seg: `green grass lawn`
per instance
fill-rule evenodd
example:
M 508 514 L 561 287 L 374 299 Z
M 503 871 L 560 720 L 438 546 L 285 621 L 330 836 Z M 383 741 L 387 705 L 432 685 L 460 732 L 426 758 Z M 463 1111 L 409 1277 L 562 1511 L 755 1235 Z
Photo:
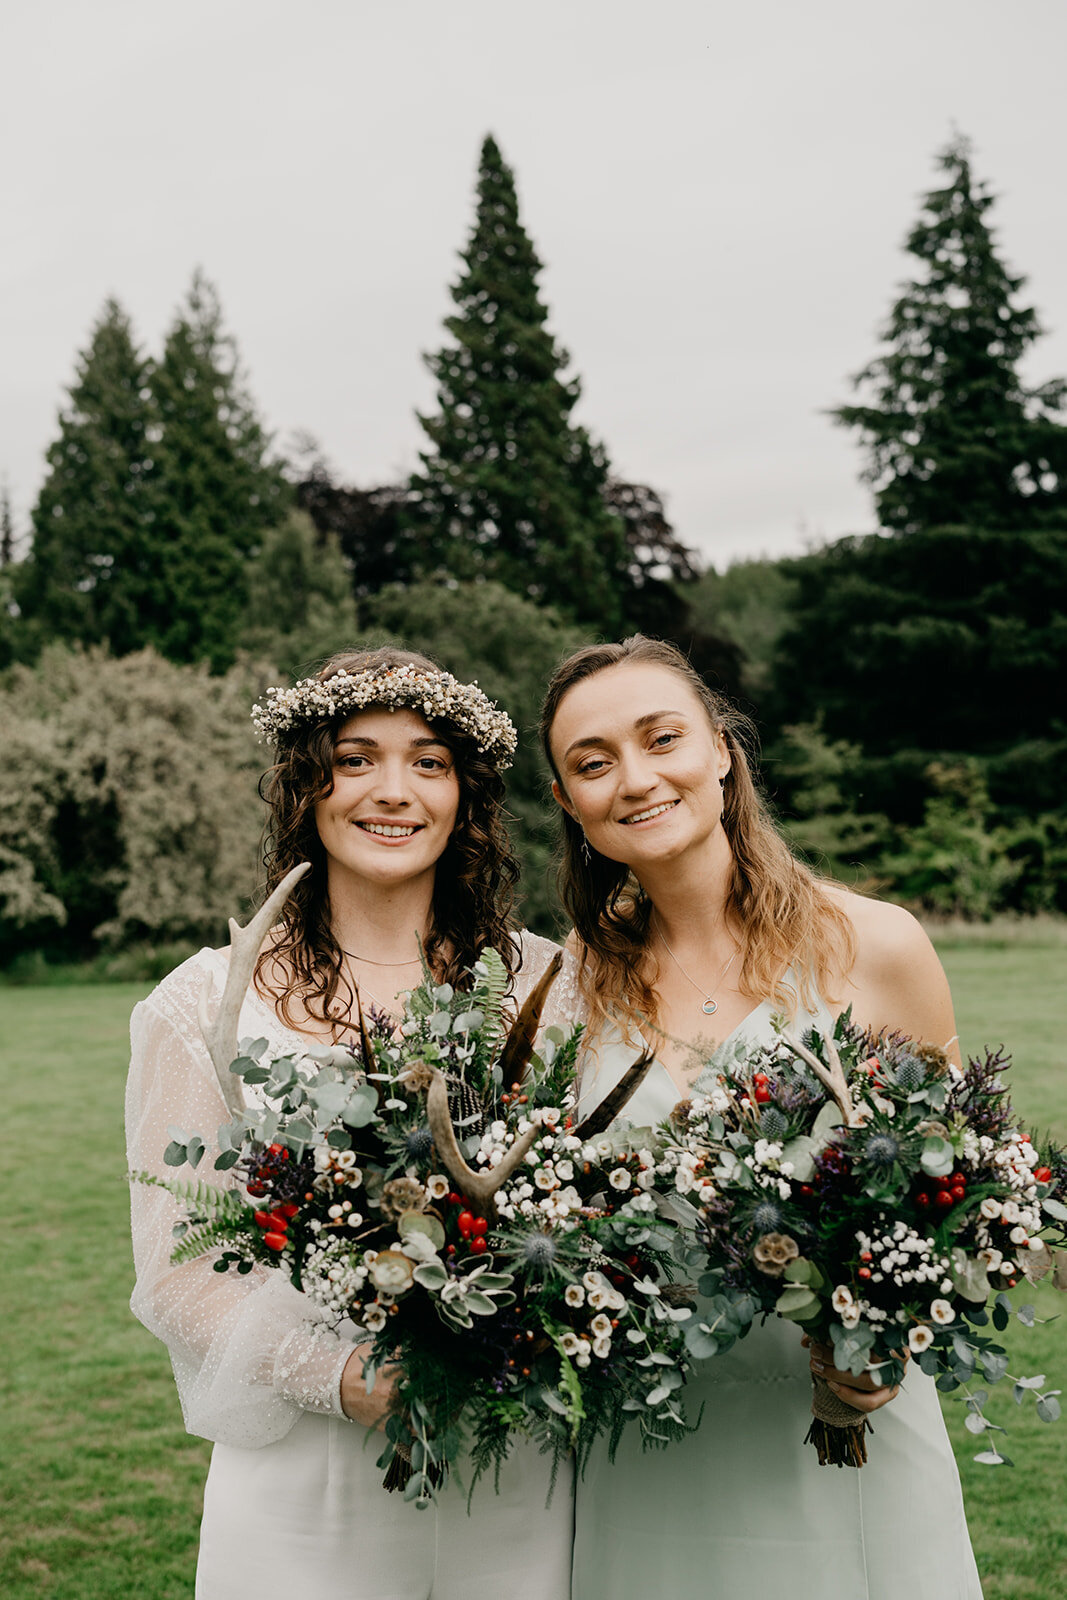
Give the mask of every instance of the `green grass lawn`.
M 0 990 L 0 1083 L 5 1113 L 5 1155 L 0 1174 L 5 1270 L 0 1376 L 4 1436 L 0 1452 L 0 1592 L 6 1600 L 188 1600 L 192 1590 L 200 1496 L 209 1446 L 184 1434 L 166 1353 L 127 1313 L 132 1276 L 121 1120 L 128 1014 L 143 985 Z M 961 1466 L 973 1537 L 988 1600 L 1063 1600 L 1067 1590 L 1067 1419 L 1046 1428 L 1015 1407 L 1007 1389 L 994 1392 L 988 1415 L 1011 1428 L 1005 1447 L 1016 1468 L 992 1470 L 974 1466 L 975 1440 L 963 1430 L 960 1407 L 949 1401 L 946 1410 Z M 1003 1040 L 1015 1047 L 1015 1103 L 1029 1119 L 1067 1135 L 1067 1054 L 1060 1042 L 1067 948 L 1061 939 L 1028 941 L 1022 932 L 1000 946 L 946 937 L 944 949 L 965 1048 Z M 1030 1332 L 1013 1329 L 1014 1371 L 1067 1377 L 1067 1345 L 1058 1322 Z M 1059 1299 L 1048 1290 L 1035 1298 L 1041 1315 L 1055 1316 Z

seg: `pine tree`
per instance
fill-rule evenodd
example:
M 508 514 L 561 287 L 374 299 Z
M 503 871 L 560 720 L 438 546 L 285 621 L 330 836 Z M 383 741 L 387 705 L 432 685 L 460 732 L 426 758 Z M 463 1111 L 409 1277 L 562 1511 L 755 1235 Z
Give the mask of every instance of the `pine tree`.
M 147 388 L 147 363 L 135 345 L 128 317 L 116 301 L 108 299 L 94 328 L 87 350 L 77 358 L 76 377 L 59 420 L 59 435 L 47 452 L 48 472 L 32 514 L 32 548 L 15 577 L 15 592 L 24 627 L 30 634 L 88 643 L 110 640 L 117 653 L 141 644 L 140 616 L 153 557 L 146 498 L 151 403 Z
M 209 660 L 217 671 L 232 661 L 238 626 L 246 601 L 246 562 L 258 549 L 266 530 L 276 525 L 288 510 L 291 496 L 279 464 L 268 458 L 268 442 L 246 387 L 234 340 L 223 331 L 220 305 L 213 287 L 197 272 L 187 300 L 169 332 L 162 355 L 150 378 L 158 415 L 158 436 L 154 441 L 151 483 L 153 530 L 157 559 L 147 638 L 174 661 Z
M 1011 273 L 1001 260 L 986 216 L 994 200 L 986 185 L 973 176 L 969 142 L 958 137 L 938 157 L 947 183 L 930 191 L 905 247 L 922 265 L 896 301 L 882 335 L 890 347 L 857 376 L 855 384 L 869 393 L 870 403 L 841 406 L 831 413 L 843 425 L 860 430 L 871 458 L 864 477 L 872 484 L 881 526 L 899 534 L 952 524 L 1007 530 L 1067 524 L 1067 428 L 1061 415 L 1067 391 L 1062 379 L 1028 390 L 1018 375 L 1018 363 L 1043 332 L 1035 310 L 1017 303 L 1025 278 Z
M 423 469 L 411 479 L 425 571 L 455 579 L 489 578 L 530 599 L 552 602 L 562 613 L 610 631 L 621 621 L 620 601 L 627 584 L 627 554 L 621 526 L 604 501 L 608 470 L 605 453 L 570 417 L 581 390 L 577 379 L 563 376 L 569 360 L 546 327 L 548 312 L 537 291 L 541 264 L 521 222 L 514 178 L 492 136 L 482 146 L 474 229 L 462 258 L 464 268 L 451 293 L 457 311 L 444 324 L 454 342 L 426 359 L 438 385 L 438 414 L 419 418 L 434 448 L 421 456 Z

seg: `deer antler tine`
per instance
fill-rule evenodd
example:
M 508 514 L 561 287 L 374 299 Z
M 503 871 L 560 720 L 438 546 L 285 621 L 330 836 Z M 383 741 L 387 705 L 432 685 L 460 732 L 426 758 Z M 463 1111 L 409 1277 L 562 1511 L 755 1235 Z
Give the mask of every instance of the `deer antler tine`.
M 844 1124 L 849 1127 L 856 1126 L 859 1121 L 839 1055 L 831 1039 L 827 1039 L 827 1053 L 830 1058 L 830 1067 L 825 1066 L 818 1057 L 791 1034 L 783 1033 L 782 1037 L 788 1048 L 804 1062 L 830 1092 L 832 1097 L 842 1112 Z
M 557 951 L 522 1006 L 510 1030 L 500 1057 L 501 1080 L 506 1088 L 516 1081 L 521 1083 L 533 1052 L 541 1016 L 550 990 L 563 965 L 563 953 Z
M 427 1118 L 437 1151 L 442 1163 L 461 1191 L 480 1206 L 490 1222 L 496 1220 L 496 1209 L 492 1198 L 522 1162 L 540 1131 L 537 1125 L 532 1125 L 511 1147 L 498 1165 L 486 1171 L 473 1171 L 465 1161 L 458 1145 L 448 1103 L 447 1087 L 443 1074 L 434 1068 L 426 1098 Z
M 632 1097 L 647 1075 L 655 1060 L 654 1052 L 648 1048 L 623 1075 L 615 1086 L 575 1129 L 575 1136 L 584 1140 L 591 1138 L 608 1128 Z
M 237 1033 L 240 1011 L 265 937 L 297 881 L 311 869 L 311 862 L 304 862 L 293 868 L 278 885 L 246 927 L 241 928 L 234 919 L 230 918 L 231 954 L 222 997 L 214 1020 L 208 1017 L 209 977 L 201 992 L 198 1009 L 200 1027 L 227 1106 L 235 1116 L 245 1107 L 241 1086 L 228 1070 L 237 1052 Z

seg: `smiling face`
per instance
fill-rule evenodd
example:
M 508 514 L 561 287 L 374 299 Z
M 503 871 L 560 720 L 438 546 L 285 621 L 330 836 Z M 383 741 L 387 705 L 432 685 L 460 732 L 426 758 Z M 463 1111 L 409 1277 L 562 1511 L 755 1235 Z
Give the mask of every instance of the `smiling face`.
M 670 862 L 709 846 L 723 847 L 721 782 L 731 766 L 724 738 L 713 728 L 706 708 L 682 676 L 665 665 L 646 662 L 621 662 L 577 683 L 561 699 L 551 728 L 551 748 L 559 780 L 552 785 L 555 798 L 581 826 L 591 846 L 607 858 L 630 866 L 640 879 L 643 867 Z
M 335 742 L 332 792 L 315 802 L 315 825 L 328 858 L 330 886 L 338 886 L 341 878 L 381 885 L 404 882 L 432 874 L 456 827 L 461 792 L 453 754 L 422 716 L 411 710 L 370 710 L 353 715 L 340 728 Z

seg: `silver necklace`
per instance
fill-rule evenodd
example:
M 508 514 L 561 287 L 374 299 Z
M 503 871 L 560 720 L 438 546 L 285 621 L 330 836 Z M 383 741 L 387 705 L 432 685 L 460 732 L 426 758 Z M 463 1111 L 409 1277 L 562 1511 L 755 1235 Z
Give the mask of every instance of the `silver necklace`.
M 740 947 L 736 946 L 728 961 L 719 974 L 710 991 L 705 990 L 703 986 L 696 982 L 682 965 L 668 943 L 657 921 L 656 931 L 668 954 L 681 973 L 697 992 L 705 996 L 701 1008 L 705 1015 L 711 1016 L 718 1010 L 718 1004 L 714 996 L 739 954 Z

